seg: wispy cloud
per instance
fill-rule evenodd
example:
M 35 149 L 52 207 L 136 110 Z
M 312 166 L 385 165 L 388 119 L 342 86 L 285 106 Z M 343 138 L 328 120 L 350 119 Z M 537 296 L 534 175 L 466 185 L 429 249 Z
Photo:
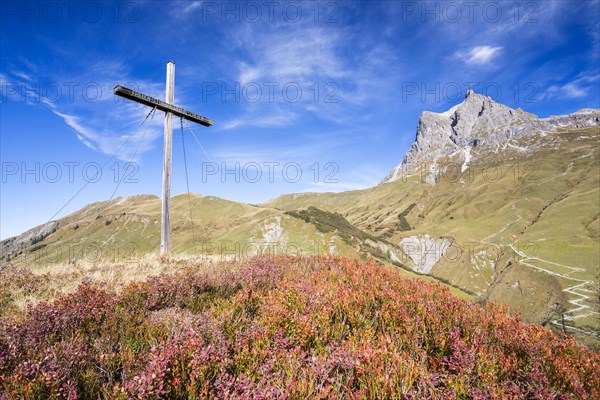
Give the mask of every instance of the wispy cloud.
M 29 63 L 23 64 L 21 69 L 15 68 L 0 77 L 2 84 L 2 97 L 9 97 L 14 101 L 22 102 L 37 107 L 45 107 L 58 116 L 75 132 L 75 137 L 90 149 L 128 161 L 135 157 L 134 161 L 138 161 L 142 154 L 152 149 L 156 138 L 162 135 L 160 125 L 162 119 L 147 120 L 143 129 L 139 126 L 151 109 L 123 99 L 118 99 L 113 94 L 112 89 L 116 82 L 122 83 L 157 97 L 162 90 L 161 84 L 153 82 L 136 81 L 129 77 L 121 63 L 115 61 L 91 62 L 88 71 L 77 76 L 73 74 L 67 79 L 59 75 L 40 76 L 28 70 L 36 67 Z
M 77 117 L 70 115 L 66 114 L 53 110 L 53 112 L 64 120 L 66 124 L 76 131 L 78 139 L 88 147 L 94 150 L 98 150 L 91 140 L 96 139 L 95 141 L 97 142 L 98 136 L 96 133 L 84 126 L 82 126 Z
M 579 87 L 575 84 L 574 83 L 570 83 L 565 85 L 561 88 L 564 93 L 565 97 L 570 98 L 575 98 L 584 97 L 587 95 L 587 91 Z
M 358 165 L 351 169 L 337 179 L 336 177 L 330 180 L 325 180 L 325 179 L 315 182 L 307 182 L 307 187 L 303 192 L 337 192 L 351 190 L 359 190 L 369 188 L 377 185 L 386 171 L 382 169 L 373 167 L 369 165 Z
M 503 48 L 501 47 L 494 47 L 486 45 L 482 46 L 477 46 L 473 48 L 467 52 L 456 52 L 455 55 L 469 65 L 476 65 L 478 66 L 487 64 L 500 54 Z
M 203 1 L 193 1 L 183 8 L 183 13 L 186 14 L 194 11 L 202 7 Z
M 115 135 L 111 129 L 102 128 L 96 121 L 88 121 L 88 123 L 83 123 L 84 118 L 59 112 L 53 109 L 54 113 L 62 118 L 76 133 L 76 137 L 85 145 L 90 149 L 114 156 L 125 161 L 139 162 L 142 154 L 152 149 L 155 139 L 163 135 L 160 126 L 161 122 L 155 119 L 153 120 L 149 119 L 143 127 L 140 125 L 135 128 L 129 123 L 125 124 L 133 128 L 126 133 L 119 135 Z M 130 117 L 135 114 L 127 113 Z
M 301 191 L 305 193 L 316 192 L 338 192 L 354 190 L 359 190 L 364 189 L 375 186 L 377 183 L 377 181 L 373 182 L 337 182 L 333 183 L 319 182 L 307 182 L 308 187 Z
M 310 106 L 316 101 L 324 101 L 321 97 L 324 85 L 331 83 L 332 87 L 339 87 L 338 81 L 349 74 L 347 67 L 335 52 L 339 42 L 338 34 L 314 27 L 271 32 L 267 34 L 257 31 L 250 27 L 244 29 L 238 37 L 239 46 L 245 48 L 248 56 L 238 62 L 236 80 L 242 89 L 242 101 L 246 114 L 225 124 L 226 129 L 244 126 L 279 127 L 295 123 L 298 113 L 310 111 Z M 254 88 L 258 88 L 260 95 L 258 102 L 248 101 L 247 97 L 256 95 Z M 245 93 L 244 88 L 254 89 L 252 94 Z
M 547 90 L 547 96 L 553 98 L 576 99 L 588 96 L 591 90 L 590 85 L 600 80 L 600 76 L 593 74 L 580 74 L 577 78 L 569 82 L 563 84 L 550 86 Z
M 252 55 L 251 63 L 240 63 L 240 70 L 239 81 L 243 84 L 249 83 L 249 79 L 258 79 L 273 78 L 277 81 L 287 80 L 294 81 L 301 81 L 318 76 L 323 76 L 334 79 L 347 76 L 350 72 L 336 53 L 336 48 L 339 44 L 339 33 L 328 31 L 320 27 L 311 27 L 306 29 L 290 30 L 275 32 L 265 37 L 261 34 L 257 39 L 256 32 L 249 32 L 244 41 L 244 45 L 249 45 Z
M 241 87 L 241 115 L 223 124 L 225 130 L 252 126 L 265 127 L 281 127 L 295 125 L 299 119 L 308 116 L 315 117 L 338 124 L 345 124 L 352 119 L 368 117 L 367 113 L 359 113 L 367 101 L 373 102 L 372 93 L 378 93 L 382 102 L 392 87 L 390 83 L 396 79 L 393 75 L 384 76 L 385 71 L 389 73 L 395 53 L 386 48 L 386 43 L 367 43 L 366 39 L 357 38 L 352 40 L 353 33 L 342 26 L 310 25 L 299 23 L 281 27 L 274 24 L 270 27 L 245 25 L 239 28 L 230 39 L 243 56 L 238 59 L 235 76 L 230 77 Z M 258 101 L 248 101 L 250 97 L 256 98 L 255 88 L 259 88 Z M 248 94 L 244 89 L 251 89 Z
M 292 124 L 296 122 L 298 118 L 298 114 L 287 111 L 278 111 L 270 115 L 250 116 L 228 120 L 222 125 L 222 129 L 228 130 L 229 129 L 233 129 L 239 127 L 255 127 L 268 128 L 279 127 Z

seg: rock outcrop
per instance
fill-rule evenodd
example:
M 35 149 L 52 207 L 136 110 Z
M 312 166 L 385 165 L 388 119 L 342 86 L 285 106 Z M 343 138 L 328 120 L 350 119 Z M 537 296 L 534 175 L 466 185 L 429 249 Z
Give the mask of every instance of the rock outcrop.
M 443 238 L 430 238 L 427 234 L 423 236 L 412 236 L 402 239 L 400 245 L 403 251 L 413 262 L 413 270 L 419 273 L 425 274 L 429 274 L 437 262 L 444 256 L 451 244 L 450 240 Z
M 600 110 L 596 109 L 582 109 L 571 114 L 549 117 L 543 120 L 549 123 L 555 127 L 560 127 L 579 128 L 583 127 L 596 126 L 600 125 Z
M 9 238 L 0 242 L 0 259 L 9 259 L 28 247 L 36 244 L 42 241 L 53 233 L 59 228 L 59 221 L 52 221 L 32 229 L 18 236 Z

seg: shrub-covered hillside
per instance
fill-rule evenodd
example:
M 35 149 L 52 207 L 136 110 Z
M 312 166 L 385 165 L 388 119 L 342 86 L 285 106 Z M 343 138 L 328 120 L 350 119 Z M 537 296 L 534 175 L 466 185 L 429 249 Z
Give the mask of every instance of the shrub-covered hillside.
M 537 325 L 528 325 L 507 314 L 507 309 L 492 305 L 482 307 L 455 297 L 442 285 L 401 278 L 393 269 L 347 259 L 267 257 L 252 259 L 240 265 L 217 264 L 211 273 L 195 271 L 192 264 L 187 271 L 161 275 L 131 284 L 118 291 L 97 283 L 80 285 L 76 292 L 30 308 L 25 314 L 9 313 L 0 319 L 0 388 L 6 398 L 114 398 L 278 398 L 308 398 L 357 399 L 370 398 L 445 399 L 600 398 L 600 355 Z

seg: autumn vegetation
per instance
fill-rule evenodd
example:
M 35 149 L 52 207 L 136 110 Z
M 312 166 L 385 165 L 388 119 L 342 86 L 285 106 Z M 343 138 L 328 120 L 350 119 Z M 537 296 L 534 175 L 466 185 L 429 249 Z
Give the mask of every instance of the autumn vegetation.
M 600 354 L 538 325 L 526 324 L 502 306 L 491 304 L 480 305 L 454 296 L 441 284 L 403 278 L 392 268 L 345 258 L 260 257 L 239 262 L 222 262 L 209 269 L 199 268 L 191 261 L 177 271 L 153 276 L 116 288 L 102 282 L 83 282 L 72 292 L 28 307 L 20 313 L 5 303 L 0 328 L 0 398 L 134 399 L 224 399 L 371 399 L 380 398 L 425 399 L 600 399 Z

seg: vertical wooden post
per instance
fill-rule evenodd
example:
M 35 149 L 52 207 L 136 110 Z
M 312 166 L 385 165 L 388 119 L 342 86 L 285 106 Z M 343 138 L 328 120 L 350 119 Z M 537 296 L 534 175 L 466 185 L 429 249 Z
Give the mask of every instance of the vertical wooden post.
M 163 166 L 162 209 L 161 232 L 161 254 L 165 254 L 169 252 L 170 236 L 170 197 L 171 179 L 172 157 L 172 112 L 166 112 L 164 123 L 164 151 Z M 165 101 L 170 104 L 174 104 L 174 81 L 175 65 L 171 60 L 167 64 L 166 87 L 166 94 Z

